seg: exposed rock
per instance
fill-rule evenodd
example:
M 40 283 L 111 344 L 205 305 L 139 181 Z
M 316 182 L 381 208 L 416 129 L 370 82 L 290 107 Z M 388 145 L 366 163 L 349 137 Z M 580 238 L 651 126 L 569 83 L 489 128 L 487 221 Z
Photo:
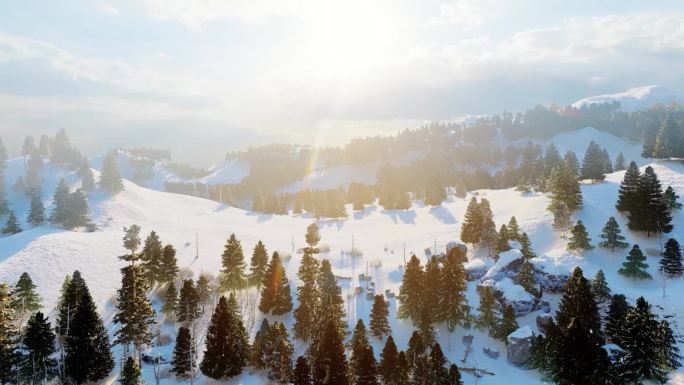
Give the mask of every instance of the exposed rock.
M 543 315 L 538 315 L 536 318 L 536 324 L 538 329 L 541 333 L 546 334 L 549 326 L 553 324 L 554 321 L 552 316 L 549 314 L 541 314 Z
M 483 347 L 483 350 L 484 354 L 488 356 L 489 358 L 496 359 L 498 358 L 500 354 L 498 349 L 495 348 Z
M 464 243 L 455 241 L 451 241 L 446 244 L 446 249 L 447 255 L 452 248 L 458 248 L 464 256 L 465 255 L 467 254 L 467 247 Z
M 529 363 L 531 356 L 530 352 L 534 337 L 534 333 L 529 325 L 525 325 L 507 336 L 507 351 L 508 361 L 513 365 L 525 369 L 530 369 Z
M 535 269 L 535 278 L 537 282 L 540 286 L 543 292 L 554 293 L 562 293 L 566 284 L 569 279 L 569 275 L 562 274 L 560 275 L 549 274 Z

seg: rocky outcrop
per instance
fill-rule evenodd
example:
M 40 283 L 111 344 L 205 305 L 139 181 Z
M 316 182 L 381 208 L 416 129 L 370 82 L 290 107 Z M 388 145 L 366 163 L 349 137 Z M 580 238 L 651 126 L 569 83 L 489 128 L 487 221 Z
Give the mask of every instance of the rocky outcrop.
M 508 361 L 514 366 L 525 369 L 530 369 L 529 363 L 531 356 L 531 349 L 534 338 L 534 333 L 529 325 L 525 325 L 514 332 L 507 336 L 507 351 Z
M 554 322 L 553 318 L 550 314 L 546 314 L 538 315 L 536 318 L 536 324 L 538 329 L 541 333 L 546 334 L 548 330 L 548 327 L 552 325 Z

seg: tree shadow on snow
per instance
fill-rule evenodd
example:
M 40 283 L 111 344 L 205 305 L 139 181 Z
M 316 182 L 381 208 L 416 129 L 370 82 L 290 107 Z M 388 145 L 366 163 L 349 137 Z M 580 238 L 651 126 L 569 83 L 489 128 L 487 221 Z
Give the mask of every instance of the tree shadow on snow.
M 440 206 L 431 207 L 429 211 L 436 218 L 445 224 L 456 224 L 457 220 L 449 211 L 449 210 L 444 207 L 440 205 Z
M 371 206 L 365 207 L 364 210 L 360 211 L 355 211 L 353 214 L 353 218 L 356 220 L 360 220 L 364 218 L 369 216 L 369 215 L 377 210 L 377 206 L 373 205 Z
M 400 221 L 406 224 L 415 224 L 416 214 L 414 210 L 383 210 L 384 214 L 389 216 L 393 221 L 396 225 Z

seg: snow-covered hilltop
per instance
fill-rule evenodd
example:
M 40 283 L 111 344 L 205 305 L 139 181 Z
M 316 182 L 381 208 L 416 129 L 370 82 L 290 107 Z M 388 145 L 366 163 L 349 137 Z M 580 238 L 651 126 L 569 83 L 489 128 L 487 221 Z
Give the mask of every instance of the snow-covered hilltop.
M 598 95 L 580 99 L 572 104 L 573 107 L 578 108 L 595 104 L 613 103 L 616 102 L 620 103 L 620 107 L 622 111 L 631 112 L 648 108 L 656 104 L 661 104 L 666 105 L 674 103 L 680 103 L 684 101 L 684 97 L 679 93 L 659 85 L 648 85 L 630 89 L 626 91 L 610 94 Z

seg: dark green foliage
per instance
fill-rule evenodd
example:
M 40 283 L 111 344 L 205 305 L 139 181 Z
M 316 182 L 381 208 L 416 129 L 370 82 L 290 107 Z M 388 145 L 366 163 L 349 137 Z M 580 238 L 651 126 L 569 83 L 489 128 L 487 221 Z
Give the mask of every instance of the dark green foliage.
M 506 225 L 502 225 L 499 231 L 498 239 L 497 244 L 497 251 L 500 252 L 506 251 L 510 250 L 509 241 L 510 239 Z
M 37 189 L 30 193 L 30 208 L 27 217 L 26 221 L 33 226 L 37 226 L 45 222 L 45 210 L 41 196 L 41 190 Z
M 526 232 L 523 232 L 520 238 L 521 250 L 522 253 L 524 257 L 528 260 L 534 258 L 536 258 L 536 255 L 532 249 L 531 242 Z
M 312 254 L 316 254 L 320 251 L 316 248 L 321 238 L 317 224 L 313 223 L 307 227 L 305 238 L 308 248 L 308 252 Z
M 74 271 L 71 277 L 67 277 L 64 282 L 59 302 L 57 308 L 59 313 L 57 320 L 57 333 L 62 336 L 66 336 L 73 325 L 73 319 L 83 294 L 86 289 L 86 285 L 79 271 Z
M 661 333 L 659 324 L 651 310 L 650 306 L 642 296 L 637 301 L 635 307 L 630 310 L 625 318 L 621 347 L 627 352 L 621 365 L 621 374 L 626 383 L 642 383 L 649 380 L 664 384 L 667 380 L 667 373 L 670 369 L 667 361 L 662 354 L 663 349 L 670 349 L 662 345 Z
M 70 326 L 66 344 L 65 372 L 70 379 L 77 384 L 88 382 L 96 382 L 108 376 L 114 366 L 114 360 L 110 351 L 110 344 L 108 334 L 103 322 L 98 313 L 88 289 L 84 285 L 81 296 Z
M 379 294 L 374 296 L 374 302 L 370 314 L 370 318 L 369 327 L 372 333 L 375 337 L 380 338 L 384 335 L 391 336 L 391 328 L 388 320 L 389 312 L 389 304 L 385 300 L 383 295 Z
M 293 375 L 292 360 L 294 349 L 289 340 L 289 336 L 286 328 L 283 323 L 277 322 L 270 327 L 268 338 L 269 347 L 268 352 L 269 353 L 266 357 L 266 361 L 268 365 L 268 378 L 272 381 L 284 384 L 289 382 Z
M 441 347 L 437 342 L 433 347 L 430 353 L 429 366 L 429 383 L 436 385 L 450 385 L 449 379 L 449 372 L 446 366 L 448 362 L 441 349 Z
M 13 299 L 12 306 L 15 311 L 22 316 L 26 313 L 32 313 L 41 308 L 41 299 L 39 295 L 36 291 L 36 287 L 28 273 L 23 272 L 14 287 L 12 293 Z
M 164 297 L 164 304 L 162 308 L 162 312 L 166 314 L 175 314 L 177 310 L 178 300 L 178 294 L 177 290 L 173 281 L 168 284 Z
M 564 202 L 560 201 L 552 201 L 548 209 L 552 214 L 554 218 L 552 225 L 554 229 L 563 233 L 569 229 L 572 225 L 571 218 L 571 214 L 567 206 Z
M 67 209 L 66 218 L 62 225 L 67 229 L 73 229 L 79 227 L 84 227 L 88 226 L 90 222 L 89 215 L 89 209 L 87 200 L 83 190 L 79 188 L 69 195 L 67 202 Z
M 489 286 L 480 286 L 480 304 L 478 309 L 479 313 L 476 319 L 476 324 L 479 329 L 488 331 L 490 336 L 494 336 L 500 323 L 501 317 L 501 307 L 494 294 L 494 289 Z
M 321 334 L 317 342 L 313 344 L 310 352 L 313 383 L 323 385 L 348 385 L 347 361 L 338 323 L 331 319 L 326 321 L 322 328 Z
M 297 297 L 299 306 L 295 309 L 294 313 L 295 323 L 293 328 L 295 337 L 301 340 L 309 340 L 312 335 L 312 331 L 316 322 L 315 310 L 320 302 L 319 291 L 316 283 L 319 267 L 319 262 L 309 253 L 304 253 L 298 272 L 298 278 L 302 281 L 302 285 L 297 288 Z
M 296 361 L 296 362 L 292 379 L 292 385 L 312 385 L 312 379 L 309 364 L 304 356 L 299 356 Z
M 178 330 L 176 341 L 173 353 L 173 357 L 170 371 L 175 374 L 177 378 L 188 378 L 193 374 L 197 365 L 196 360 L 196 351 L 194 339 L 193 339 L 189 328 L 181 326 Z
M 564 164 L 553 169 L 549 179 L 549 184 L 548 188 L 551 194 L 551 202 L 550 207 L 553 207 L 557 203 L 564 203 L 567 207 L 569 212 L 573 212 L 582 207 L 582 197 L 578 179 L 573 169 Z
M 666 243 L 660 263 L 660 271 L 670 276 L 680 276 L 684 272 L 684 268 L 682 265 L 682 258 L 680 246 L 676 239 L 670 238 Z
M 571 233 L 572 234 L 569 241 L 567 245 L 567 249 L 571 251 L 576 251 L 581 252 L 593 249 L 595 247 L 590 244 L 591 240 L 584 225 L 581 221 L 577 221 L 576 225 L 572 228 Z
M 610 249 L 611 253 L 617 248 L 625 248 L 629 246 L 628 242 L 624 242 L 625 237 L 621 235 L 621 231 L 617 222 L 614 217 L 611 216 L 606 224 L 603 228 L 602 233 L 600 237 L 605 240 L 598 243 L 599 247 Z
M 407 361 L 411 370 L 415 369 L 415 368 L 420 356 L 426 354 L 427 345 L 424 339 L 418 331 L 414 331 L 411 336 L 409 340 L 408 347 L 406 351 L 406 355 Z
M 172 245 L 168 244 L 169 245 L 164 246 L 162 253 L 161 267 L 160 274 L 161 282 L 171 282 L 175 280 L 178 275 L 179 269 L 177 262 L 176 255 L 176 250 Z
M 631 308 L 627 301 L 625 296 L 621 294 L 614 294 L 612 297 L 608 313 L 606 318 L 605 333 L 610 341 L 618 345 L 622 345 L 622 340 L 624 335 L 625 317 Z
M 210 282 L 209 277 L 205 274 L 200 274 L 197 280 L 196 285 L 196 290 L 199 303 L 202 305 L 202 313 L 204 313 L 204 305 L 209 301 L 211 293 Z
M 605 178 L 606 163 L 600 146 L 596 143 L 591 141 L 587 149 L 582 164 L 581 175 L 581 179 L 590 179 L 594 181 L 599 181 Z
M 378 369 L 383 382 L 386 385 L 397 385 L 399 378 L 399 370 L 398 353 L 396 345 L 391 335 L 387 339 L 381 355 L 381 358 Z
M 352 368 L 358 364 L 358 360 L 361 354 L 366 347 L 370 346 L 368 339 L 367 332 L 365 325 L 361 319 L 358 319 L 354 329 L 350 343 L 351 351 L 351 355 L 349 361 Z
M 57 374 L 57 360 L 51 356 L 56 352 L 55 343 L 55 336 L 49 322 L 41 312 L 36 312 L 30 318 L 24 331 L 22 342 L 24 347 L 24 352 L 19 367 L 19 371 L 22 378 L 29 383 L 38 384 L 52 380 Z
M 9 215 L 4 227 L 2 229 L 2 234 L 12 235 L 22 232 L 22 229 L 20 225 L 16 216 L 15 215 L 13 210 L 9 210 Z
M 678 201 L 679 197 L 671 186 L 668 186 L 663 194 L 663 198 L 665 202 L 667 207 L 671 212 L 678 209 L 682 209 L 682 204 Z
M 250 350 L 249 364 L 256 369 L 261 370 L 265 369 L 268 364 L 267 355 L 269 355 L 272 349 L 271 342 L 269 339 L 270 335 L 270 326 L 267 319 L 263 318 L 259 329 L 256 334 Z
M 503 309 L 503 313 L 501 322 L 496 333 L 498 338 L 503 341 L 507 341 L 507 336 L 514 332 L 519 328 L 519 324 L 517 322 L 515 313 L 514 309 L 511 304 L 506 304 Z
M 195 288 L 192 280 L 188 279 L 183 282 L 181 289 L 176 311 L 177 321 L 189 324 L 193 323 L 198 318 L 200 314 L 199 296 Z
M 481 213 L 482 223 L 482 227 L 480 244 L 484 247 L 487 247 L 491 253 L 492 248 L 494 248 L 499 238 L 493 218 L 493 214 L 488 199 L 482 198 L 480 202 L 479 207 Z
M 347 327 L 345 320 L 344 302 L 342 298 L 341 290 L 332 271 L 331 265 L 329 260 L 326 259 L 321 262 L 320 270 L 317 279 L 317 284 L 319 291 L 320 300 L 318 309 L 316 309 L 315 318 L 315 323 L 319 325 L 324 325 L 328 321 L 332 321 L 337 325 L 340 336 L 345 336 Z
M 102 171 L 100 175 L 99 187 L 104 191 L 114 195 L 124 190 L 123 181 L 119 173 L 117 163 L 117 152 L 113 150 L 108 152 L 103 161 L 102 167 Z
M 679 353 L 679 349 L 677 345 L 677 341 L 674 337 L 673 331 L 666 320 L 661 320 L 659 324 L 660 349 L 659 356 L 661 365 L 669 371 L 674 371 L 680 367 L 682 358 Z
M 646 258 L 641 251 L 638 245 L 635 244 L 630 251 L 626 261 L 618 271 L 621 274 L 629 278 L 642 280 L 643 279 L 652 279 L 651 275 L 646 271 L 649 265 L 644 262 Z
M 480 210 L 475 196 L 473 196 L 470 201 L 466 211 L 464 220 L 461 229 L 461 233 L 460 237 L 462 242 L 469 243 L 474 245 L 479 243 L 481 239 L 482 227 L 482 219 Z
M 629 221 L 629 229 L 636 231 L 645 231 L 649 237 L 651 233 L 669 233 L 672 229 L 672 224 L 670 223 L 672 219 L 668 206 L 663 197 L 661 186 L 660 182 L 652 167 L 648 166 L 639 180 L 639 184 L 636 193 L 636 197 L 632 204 L 627 204 L 630 208 Z
M 273 315 L 280 315 L 285 314 L 292 310 L 292 303 L 289 282 L 286 276 L 284 268 L 277 252 L 274 252 L 265 274 L 262 278 L 262 288 L 259 309 L 261 312 L 266 314 L 272 312 Z
M 597 301 L 603 302 L 611 297 L 611 291 L 607 283 L 603 270 L 598 270 L 591 282 L 591 286 L 592 292 Z
M 626 211 L 630 212 L 636 208 L 638 196 L 637 197 L 641 177 L 641 173 L 635 161 L 631 161 L 626 171 L 620 186 L 616 207 L 618 211 Z
M 538 296 L 540 293 L 538 289 L 533 266 L 529 260 L 525 259 L 522 264 L 520 270 L 515 278 L 515 282 L 522 286 L 528 292 L 533 295 Z
M 121 385 L 140 385 L 144 383 L 142 377 L 142 373 L 140 368 L 136 362 L 133 358 L 129 356 L 126 360 L 119 381 Z
M 205 341 L 206 349 L 200 367 L 205 376 L 215 379 L 223 379 L 237 376 L 242 372 L 247 360 L 249 347 L 246 334 L 240 313 L 236 311 L 238 306 L 232 293 L 228 301 L 223 295 L 219 300 L 210 321 Z
M 425 273 L 418 258 L 413 254 L 406 265 L 401 285 L 399 291 L 398 299 L 400 300 L 400 304 L 397 315 L 401 318 L 411 318 L 414 322 L 414 324 L 418 322 L 420 313 L 422 308 L 422 298 L 424 275 Z
M 232 291 L 244 288 L 247 282 L 244 271 L 245 267 L 244 257 L 240 241 L 236 238 L 235 234 L 231 234 L 225 246 L 222 256 L 221 286 L 222 290 L 232 290 Z
M 87 159 L 83 157 L 78 173 L 81 179 L 81 188 L 86 192 L 92 191 L 95 187 L 95 183 L 93 173 L 89 163 Z
M 151 342 L 152 334 L 149 326 L 154 323 L 155 313 L 146 295 L 148 286 L 143 275 L 143 270 L 140 265 L 129 265 L 121 269 L 122 276 L 121 287 L 117 292 L 117 312 L 114 317 L 114 323 L 120 325 L 119 329 L 115 332 L 115 344 L 120 344 L 126 347 L 130 344 L 133 344 L 135 350 L 139 351 L 143 345 L 147 345 Z
M 659 132 L 656 137 L 655 144 L 653 150 L 649 157 L 660 158 L 666 158 L 679 157 L 684 153 L 684 149 L 682 146 L 684 141 L 680 130 L 671 113 L 663 122 Z
M 509 221 L 507 225 L 508 238 L 511 240 L 520 240 L 521 235 L 520 233 L 520 229 L 517 220 L 514 215 L 512 216 Z
M 261 287 L 267 270 L 268 264 L 268 255 L 264 244 L 260 239 L 255 246 L 253 252 L 251 260 L 250 273 L 249 279 L 251 285 L 255 285 Z
M 351 357 L 349 361 L 349 365 L 351 370 L 351 379 L 353 384 L 362 384 L 373 385 L 378 383 L 377 376 L 378 378 L 376 362 L 374 357 L 372 348 L 369 343 L 365 326 L 359 318 L 351 339 Z
M 0 384 L 13 384 L 16 380 L 15 364 L 19 362 L 20 356 L 17 347 L 17 340 L 19 335 L 13 310 L 11 304 L 13 301 L 10 289 L 8 284 L 0 283 Z
M 622 152 L 618 152 L 618 154 L 616 155 L 614 167 L 614 171 L 621 171 L 625 170 L 625 160 L 624 155 Z
M 159 237 L 155 231 L 151 231 L 149 235 L 146 237 L 141 255 L 142 264 L 144 271 L 145 278 L 149 286 L 152 287 L 156 284 L 162 282 L 164 274 L 162 269 L 163 251 L 162 243 Z
M 408 385 L 410 380 L 410 370 L 411 370 L 405 351 L 400 351 L 397 356 L 397 364 L 398 370 L 395 384 L 400 385 Z
M 439 280 L 439 290 L 437 295 L 438 303 L 436 315 L 436 320 L 446 322 L 448 330 L 453 331 L 459 325 L 465 324 L 469 317 L 470 308 L 468 305 L 466 297 L 467 283 L 467 274 L 463 265 L 465 256 L 458 247 L 453 247 L 447 254 L 442 263 Z

